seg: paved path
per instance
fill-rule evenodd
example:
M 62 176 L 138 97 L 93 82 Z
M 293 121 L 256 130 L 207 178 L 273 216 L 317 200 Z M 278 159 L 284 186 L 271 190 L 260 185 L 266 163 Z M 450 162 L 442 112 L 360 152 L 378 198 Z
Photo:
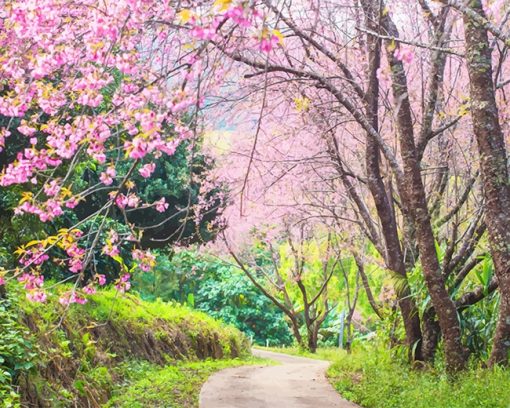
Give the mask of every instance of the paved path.
M 200 395 L 200 408 L 353 408 L 357 406 L 341 398 L 327 381 L 324 374 L 330 362 L 291 356 L 283 354 L 254 349 L 253 354 L 259 357 L 269 358 L 277 361 L 281 364 L 274 366 L 245 366 L 227 369 L 221 371 L 211 376 L 202 389 Z

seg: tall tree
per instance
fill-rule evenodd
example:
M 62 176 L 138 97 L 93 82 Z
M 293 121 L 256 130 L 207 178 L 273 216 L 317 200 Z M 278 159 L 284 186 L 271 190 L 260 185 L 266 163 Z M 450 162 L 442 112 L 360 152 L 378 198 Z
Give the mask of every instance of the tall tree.
M 508 160 L 504 135 L 501 128 L 495 94 L 496 90 L 493 79 L 492 58 L 492 51 L 488 37 L 488 30 L 480 19 L 487 21 L 481 0 L 471 0 L 467 5 L 474 14 L 464 13 L 464 19 L 467 66 L 470 80 L 471 112 L 473 127 L 478 146 L 483 184 L 483 190 L 486 203 L 486 219 L 491 251 L 500 290 L 500 302 L 499 317 L 489 364 L 508 363 L 508 355 L 510 348 L 510 190 L 508 168 Z

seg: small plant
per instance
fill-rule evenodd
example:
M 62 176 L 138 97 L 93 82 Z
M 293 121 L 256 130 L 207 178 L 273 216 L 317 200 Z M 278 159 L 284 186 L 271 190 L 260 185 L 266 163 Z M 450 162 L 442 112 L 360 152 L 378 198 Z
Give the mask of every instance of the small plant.
M 18 323 L 18 314 L 11 307 L 11 302 L 7 299 L 1 299 L 0 302 L 0 400 L 4 403 L 4 407 L 14 407 L 19 405 L 19 396 L 13 384 L 21 371 L 27 371 L 34 366 L 33 359 L 37 355 L 33 350 L 33 346 L 27 339 L 29 335 L 26 329 Z

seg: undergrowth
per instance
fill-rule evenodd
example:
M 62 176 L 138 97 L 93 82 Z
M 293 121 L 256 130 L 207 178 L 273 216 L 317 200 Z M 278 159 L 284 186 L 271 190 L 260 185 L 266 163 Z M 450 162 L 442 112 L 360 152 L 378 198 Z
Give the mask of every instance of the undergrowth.
M 491 369 L 482 368 L 477 362 L 471 362 L 469 369 L 453 378 L 446 374 L 440 358 L 436 366 L 419 369 L 413 369 L 395 352 L 384 347 L 366 343 L 357 345 L 349 355 L 343 350 L 331 348 L 319 349 L 316 354 L 304 352 L 296 348 L 276 349 L 271 350 L 297 355 L 328 360 L 332 362 L 327 372 L 328 380 L 342 396 L 366 408 L 510 408 L 510 370 L 498 367 Z

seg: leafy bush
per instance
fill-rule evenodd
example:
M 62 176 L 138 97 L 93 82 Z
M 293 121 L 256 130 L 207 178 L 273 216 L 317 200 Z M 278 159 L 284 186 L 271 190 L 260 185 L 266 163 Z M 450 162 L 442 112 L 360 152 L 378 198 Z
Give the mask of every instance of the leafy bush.
M 214 279 L 205 280 L 198 289 L 195 300 L 197 308 L 204 311 L 210 315 L 236 327 L 252 338 L 255 343 L 265 345 L 266 341 L 272 345 L 290 345 L 293 339 L 284 318 L 283 312 L 278 309 L 264 296 L 258 291 L 244 274 L 228 268 L 221 268 Z
M 0 399 L 3 403 L 5 408 L 19 405 L 19 396 L 12 384 L 16 379 L 20 371 L 30 369 L 33 365 L 33 360 L 36 354 L 33 350 L 32 344 L 27 340 L 28 336 L 28 331 L 18 321 L 18 316 L 11 307 L 11 302 L 6 299 L 1 299 L 0 304 Z
M 153 272 L 140 275 L 134 279 L 134 287 L 144 299 L 153 300 L 160 298 L 167 301 L 172 300 L 194 307 L 205 312 L 211 316 L 234 326 L 253 339 L 255 343 L 265 345 L 267 339 L 271 345 L 288 345 L 292 343 L 292 338 L 283 314 L 275 305 L 255 288 L 244 274 L 234 267 L 210 256 L 198 254 L 194 251 L 182 251 L 177 253 L 170 259 L 162 255 L 158 259 L 157 265 Z

